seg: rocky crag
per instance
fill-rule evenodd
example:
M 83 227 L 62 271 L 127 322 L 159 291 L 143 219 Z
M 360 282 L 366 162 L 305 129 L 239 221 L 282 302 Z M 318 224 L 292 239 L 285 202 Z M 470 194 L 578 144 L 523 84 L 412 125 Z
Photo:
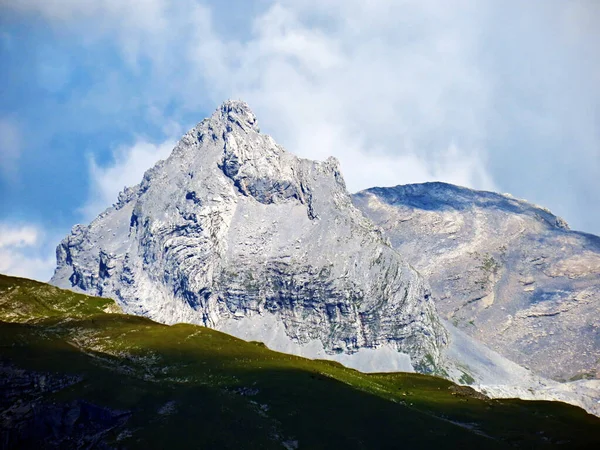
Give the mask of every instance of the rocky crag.
M 353 206 L 335 158 L 321 163 L 298 158 L 278 146 L 271 137 L 260 133 L 255 116 L 244 102 L 228 101 L 184 136 L 168 158 L 147 171 L 140 184 L 122 191 L 116 204 L 104 212 L 88 226 L 77 225 L 57 248 L 57 268 L 51 282 L 60 287 L 116 299 L 126 312 L 143 315 L 164 323 L 190 322 L 222 330 L 238 336 L 262 340 L 268 334 L 271 348 L 302 354 L 343 360 L 347 365 L 377 369 L 382 357 L 387 368 L 435 372 L 448 336 L 439 320 L 426 281 L 400 257 L 377 227 Z

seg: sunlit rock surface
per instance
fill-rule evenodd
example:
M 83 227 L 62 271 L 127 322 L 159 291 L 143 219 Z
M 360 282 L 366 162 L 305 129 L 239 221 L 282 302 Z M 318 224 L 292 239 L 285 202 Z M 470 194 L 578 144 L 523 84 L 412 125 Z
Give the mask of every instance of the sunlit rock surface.
M 472 190 L 443 183 L 426 183 L 387 188 L 372 188 L 353 195 L 353 203 L 383 229 L 394 247 L 430 282 L 437 309 L 443 317 L 467 334 L 482 342 L 502 355 L 544 376 L 559 380 L 573 380 L 600 377 L 600 237 L 571 231 L 565 222 L 547 210 L 507 195 Z
M 260 133 L 255 116 L 244 102 L 228 101 L 184 136 L 168 158 L 147 171 L 139 185 L 123 190 L 117 204 L 105 211 L 88 226 L 77 225 L 57 248 L 57 268 L 51 283 L 58 286 L 116 299 L 126 312 L 144 315 L 164 323 L 191 322 L 245 336 L 251 330 L 240 323 L 259 324 L 265 332 L 251 337 L 266 340 L 269 328 L 263 325 L 274 321 L 281 330 L 278 341 L 292 342 L 294 353 L 328 355 L 333 359 L 351 361 L 345 355 L 356 355 L 358 363 L 351 365 L 373 369 L 386 362 L 390 349 L 399 354 L 394 367 L 430 372 L 440 362 L 441 352 L 447 341 L 447 333 L 438 318 L 426 281 L 394 251 L 379 230 L 354 207 L 334 158 L 321 163 L 298 158 L 277 145 L 271 137 Z

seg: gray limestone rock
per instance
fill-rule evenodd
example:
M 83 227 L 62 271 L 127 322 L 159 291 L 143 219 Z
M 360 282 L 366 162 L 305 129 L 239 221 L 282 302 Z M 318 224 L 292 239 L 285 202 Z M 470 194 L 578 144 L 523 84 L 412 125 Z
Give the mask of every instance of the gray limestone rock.
M 365 348 L 391 347 L 410 356 L 414 367 L 428 373 L 438 363 L 448 335 L 438 319 L 426 282 L 390 246 L 377 227 L 354 207 L 334 158 L 321 163 L 298 158 L 277 145 L 271 137 L 260 133 L 253 113 L 244 102 L 228 101 L 184 136 L 169 157 L 146 172 L 141 183 L 120 193 L 118 202 L 87 226 L 77 225 L 57 248 L 57 268 L 51 282 L 55 285 L 116 299 L 126 312 L 145 315 L 164 323 L 191 322 L 219 329 L 236 330 L 236 323 L 247 318 L 274 318 L 284 326 L 286 337 L 301 345 L 318 342 L 328 355 L 351 354 Z
M 394 247 L 430 282 L 438 310 L 443 317 L 471 336 L 508 358 L 544 376 L 559 380 L 600 377 L 600 237 L 571 231 L 565 222 L 545 209 L 507 195 L 477 191 L 442 183 L 426 183 L 387 188 L 373 188 L 355 194 L 352 202 L 385 231 Z

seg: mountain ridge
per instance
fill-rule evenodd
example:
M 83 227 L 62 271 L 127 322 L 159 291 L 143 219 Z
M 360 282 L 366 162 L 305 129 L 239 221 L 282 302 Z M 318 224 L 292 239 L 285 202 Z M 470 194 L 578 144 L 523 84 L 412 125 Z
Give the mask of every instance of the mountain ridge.
M 442 317 L 510 359 L 544 376 L 563 381 L 579 378 L 598 378 L 600 366 L 600 343 L 597 339 L 600 324 L 596 319 L 600 301 L 600 237 L 568 229 L 566 222 L 545 208 L 502 194 L 473 190 L 442 183 L 424 183 L 386 188 L 372 188 L 354 194 L 353 200 L 356 206 L 385 232 L 392 244 L 430 281 L 434 298 Z
M 354 207 L 335 158 L 318 163 L 290 155 L 269 136 L 260 134 L 257 119 L 244 102 L 227 101 L 209 117 L 185 134 L 168 158 L 147 171 L 141 183 L 122 192 L 116 205 L 103 213 L 88 226 L 76 226 L 57 248 L 57 268 L 51 283 L 117 299 L 126 311 L 144 315 L 166 323 L 185 322 L 200 323 L 220 330 L 245 317 L 275 316 L 285 325 L 285 334 L 300 345 L 319 340 L 327 354 L 355 353 L 362 348 L 390 347 L 410 356 L 413 364 L 425 371 L 434 371 L 447 335 L 439 321 L 425 281 L 391 248 L 379 230 Z
M 503 206 L 506 212 L 521 213 L 529 212 L 531 216 L 536 216 L 543 223 L 556 228 L 571 231 L 567 222 L 562 218 L 554 214 L 547 208 L 514 196 L 508 193 L 474 189 L 449 183 L 437 181 L 419 183 L 403 184 L 387 187 L 375 186 L 358 192 L 352 195 L 358 195 L 362 192 L 387 193 L 394 192 L 398 196 L 409 202 L 420 197 L 428 197 L 433 202 L 437 201 L 439 207 L 446 207 L 456 209 L 466 209 L 474 205 L 481 206 L 490 206 L 499 207 Z M 416 201 L 413 206 L 427 209 L 425 201 L 421 202 Z M 452 196 L 443 194 L 453 192 Z M 436 209 L 432 204 L 431 209 Z
M 57 268 L 52 282 L 59 286 L 116 299 L 126 312 L 146 316 L 167 324 L 182 322 L 202 324 L 244 339 L 265 342 L 271 349 L 312 358 L 327 358 L 367 372 L 414 371 L 437 374 L 503 398 L 509 396 L 570 401 L 598 414 L 597 387 L 557 383 L 517 365 L 512 354 L 493 344 L 490 349 L 477 342 L 477 336 L 460 335 L 463 324 L 445 314 L 445 324 L 436 311 L 436 302 L 444 310 L 450 296 L 438 290 L 432 298 L 426 277 L 432 276 L 431 268 L 423 266 L 415 254 L 430 261 L 429 254 L 418 247 L 439 245 L 438 236 L 430 236 L 423 230 L 440 228 L 437 219 L 403 238 L 414 247 L 406 249 L 411 261 L 405 261 L 395 235 L 358 202 L 347 191 L 336 159 L 316 162 L 290 155 L 269 136 L 260 134 L 257 120 L 245 102 L 228 101 L 182 137 L 170 156 L 147 171 L 139 185 L 124 189 L 116 203 L 87 226 L 76 226 L 57 248 Z M 501 194 L 480 193 L 482 205 L 498 199 L 508 211 L 522 210 L 536 229 L 568 230 L 566 223 L 546 210 Z M 449 191 L 475 192 L 441 183 L 432 183 L 428 193 L 413 196 L 430 208 L 446 205 L 448 198 L 426 199 L 427 195 Z M 498 264 L 486 253 L 477 262 L 487 278 L 474 280 L 481 291 L 497 281 Z M 483 295 L 468 304 L 495 302 L 493 297 Z

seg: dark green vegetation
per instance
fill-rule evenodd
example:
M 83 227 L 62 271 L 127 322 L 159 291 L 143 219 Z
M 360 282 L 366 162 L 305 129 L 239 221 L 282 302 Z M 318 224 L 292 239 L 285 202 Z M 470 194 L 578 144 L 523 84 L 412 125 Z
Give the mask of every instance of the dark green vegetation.
M 413 374 L 363 374 L 332 362 L 314 361 L 270 351 L 261 344 L 243 341 L 222 333 L 192 325 L 165 326 L 140 317 L 104 312 L 108 308 L 117 311 L 112 301 L 75 294 L 29 280 L 0 276 L 0 376 L 1 437 L 2 447 L 171 448 L 465 448 L 543 448 L 555 446 L 566 448 L 600 448 L 600 420 L 577 408 L 562 403 L 489 400 L 466 387 L 459 387 L 440 378 Z

